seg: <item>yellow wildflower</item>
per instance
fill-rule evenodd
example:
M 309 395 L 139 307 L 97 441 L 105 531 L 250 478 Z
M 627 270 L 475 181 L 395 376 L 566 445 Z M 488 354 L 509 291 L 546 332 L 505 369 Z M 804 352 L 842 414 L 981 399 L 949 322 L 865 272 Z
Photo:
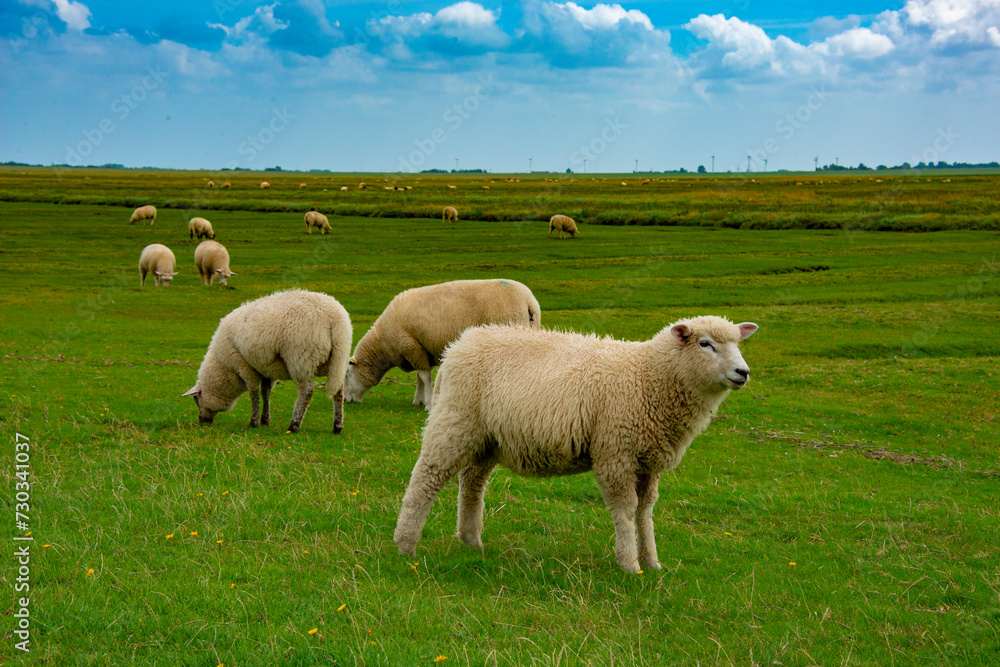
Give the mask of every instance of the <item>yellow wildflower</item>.
M 316 635 L 318 632 L 318 628 L 314 628 L 308 631 L 309 636 L 310 635 Z
M 93 568 L 89 568 L 86 574 L 87 578 L 95 573 L 95 571 Z
M 338 612 L 342 611 L 346 608 L 346 604 L 342 604 L 337 610 Z
M 442 663 L 447 660 L 447 656 L 442 655 L 438 655 L 434 660 L 434 662 L 438 663 Z

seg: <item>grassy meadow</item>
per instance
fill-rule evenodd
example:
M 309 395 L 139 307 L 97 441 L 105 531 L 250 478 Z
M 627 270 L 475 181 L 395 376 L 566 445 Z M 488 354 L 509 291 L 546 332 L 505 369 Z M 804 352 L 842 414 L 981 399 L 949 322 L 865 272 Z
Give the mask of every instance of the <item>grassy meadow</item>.
M 728 189 L 709 179 L 564 179 L 408 177 L 390 193 L 382 175 L 231 174 L 234 190 L 209 192 L 185 184 L 207 175 L 164 172 L 3 170 L 0 175 L 0 422 L 5 454 L 0 497 L 14 538 L 17 433 L 30 440 L 30 541 L 8 541 L 8 551 L 30 544 L 30 654 L 21 653 L 9 628 L 0 649 L 0 662 L 60 665 L 466 664 L 475 665 L 984 665 L 1000 663 L 1000 400 L 1000 243 L 997 176 L 893 176 L 880 183 L 848 177 L 759 177 Z M 284 382 L 272 393 L 272 426 L 249 430 L 249 397 L 205 427 L 186 397 L 218 319 L 248 299 L 295 286 L 332 294 L 351 312 L 355 344 L 396 292 L 451 279 L 505 277 L 528 284 L 542 305 L 542 326 L 642 341 L 681 317 L 713 313 L 762 327 L 741 346 L 752 373 L 748 388 L 731 394 L 675 472 L 663 476 L 655 517 L 662 570 L 628 576 L 614 562 L 612 524 L 591 475 L 525 480 L 498 469 L 487 494 L 483 552 L 470 550 L 453 537 L 457 483 L 438 496 L 414 558 L 399 556 L 391 539 L 399 504 L 419 449 L 424 411 L 411 405 L 416 376 L 394 371 L 360 403 L 345 406 L 345 432 L 335 437 L 326 394 L 317 392 L 299 434 L 285 434 L 296 390 Z M 200 285 L 186 223 L 193 214 L 210 218 L 236 272 L 228 287 Z M 172 247 L 180 272 L 168 288 L 139 287 L 138 254 L 150 242 Z M 582 224 L 576 240 L 546 238 L 548 215 L 574 211 Z M 302 215 L 312 205 L 331 214 L 332 233 L 306 235 Z M 133 206 L 148 202 L 161 208 L 155 225 L 127 224 Z M 767 229 L 800 220 L 812 207 L 817 229 Z M 439 221 L 444 203 L 455 203 L 463 218 L 453 227 Z M 7 627 L 17 627 L 18 592 L 3 606 Z M 12 592 L 19 572 L 13 565 L 1 571 Z

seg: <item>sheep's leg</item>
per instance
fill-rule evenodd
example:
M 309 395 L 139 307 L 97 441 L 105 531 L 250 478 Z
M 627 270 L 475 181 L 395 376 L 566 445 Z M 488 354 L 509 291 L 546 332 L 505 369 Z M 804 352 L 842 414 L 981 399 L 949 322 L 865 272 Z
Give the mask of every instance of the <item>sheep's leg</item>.
M 144 268 L 140 270 L 141 276 L 141 287 L 144 287 L 148 271 Z
M 488 483 L 488 479 L 497 464 L 493 462 L 487 463 L 476 462 L 468 465 L 459 473 L 459 486 L 457 534 L 468 546 L 475 548 L 483 548 L 481 537 L 483 527 L 484 497 Z
M 638 476 L 636 489 L 638 501 L 636 516 L 638 539 L 638 550 L 639 562 L 643 568 L 656 569 L 661 568 L 657 555 L 655 540 L 653 518 L 653 508 L 658 498 L 658 485 L 661 474 L 645 474 Z
M 294 405 L 292 419 L 288 430 L 293 433 L 298 432 L 307 409 L 312 399 L 313 389 L 313 382 L 311 376 L 305 380 L 296 382 L 298 393 L 296 401 Z
M 333 398 L 334 416 L 333 434 L 338 434 L 343 430 L 344 418 L 344 402 L 343 389 L 341 388 Z
M 402 504 L 394 535 L 394 540 L 401 554 L 414 554 L 433 501 L 445 484 L 467 465 L 476 455 L 476 450 L 483 441 L 482 435 L 467 429 L 468 420 L 442 415 L 425 428 L 420 457 L 414 467 Z
M 262 407 L 261 406 L 260 424 L 266 426 L 270 424 L 270 404 L 269 399 L 272 387 L 272 380 L 268 378 L 262 378 L 261 385 Z
M 608 470 L 599 470 L 595 467 L 595 476 L 613 520 L 616 541 L 615 546 L 616 560 L 623 569 L 630 572 L 639 572 L 635 519 L 638 504 L 636 476 L 622 473 L 614 473 Z
M 417 370 L 417 382 L 413 405 L 425 405 L 428 412 L 431 406 L 433 385 L 431 370 Z

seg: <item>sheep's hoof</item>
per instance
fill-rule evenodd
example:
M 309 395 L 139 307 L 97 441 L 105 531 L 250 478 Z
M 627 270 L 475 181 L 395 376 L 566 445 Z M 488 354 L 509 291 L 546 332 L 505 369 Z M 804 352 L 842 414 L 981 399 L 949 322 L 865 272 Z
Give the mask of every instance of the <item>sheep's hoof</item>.
M 255 428 L 259 426 L 260 422 L 252 419 L 249 424 L 250 429 L 251 428 Z
M 270 418 L 268 417 L 262 417 L 260 421 L 261 426 L 266 426 L 270 425 Z
M 343 425 L 335 425 L 333 428 L 333 433 L 336 435 L 341 433 L 343 429 Z

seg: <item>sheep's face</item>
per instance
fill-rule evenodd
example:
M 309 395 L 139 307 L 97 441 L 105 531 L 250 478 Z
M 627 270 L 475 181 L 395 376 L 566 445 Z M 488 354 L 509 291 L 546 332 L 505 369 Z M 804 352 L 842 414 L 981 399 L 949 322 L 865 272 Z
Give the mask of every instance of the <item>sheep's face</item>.
M 738 347 L 738 343 L 753 334 L 758 328 L 757 324 L 746 322 L 734 325 L 721 318 L 710 317 L 677 323 L 671 327 L 671 333 L 682 345 L 695 369 L 699 378 L 703 379 L 708 389 L 717 391 L 741 389 L 749 381 L 749 368 Z
M 171 284 L 173 277 L 178 273 L 163 273 L 154 271 L 154 276 L 158 279 L 158 284 L 162 286 L 167 286 Z
M 217 269 L 216 271 L 218 279 L 218 284 L 225 286 L 228 278 L 236 274 L 227 268 L 222 269 Z
M 236 403 L 236 399 L 228 399 L 213 392 L 204 392 L 201 388 L 199 383 L 183 395 L 191 395 L 194 399 L 199 411 L 199 423 L 209 424 L 213 423 L 215 416 L 220 412 L 225 412 L 231 410 Z
M 348 367 L 343 388 L 343 394 L 345 402 L 352 403 L 361 403 L 364 396 L 370 388 L 363 383 L 357 371 L 357 362 L 352 358 Z

